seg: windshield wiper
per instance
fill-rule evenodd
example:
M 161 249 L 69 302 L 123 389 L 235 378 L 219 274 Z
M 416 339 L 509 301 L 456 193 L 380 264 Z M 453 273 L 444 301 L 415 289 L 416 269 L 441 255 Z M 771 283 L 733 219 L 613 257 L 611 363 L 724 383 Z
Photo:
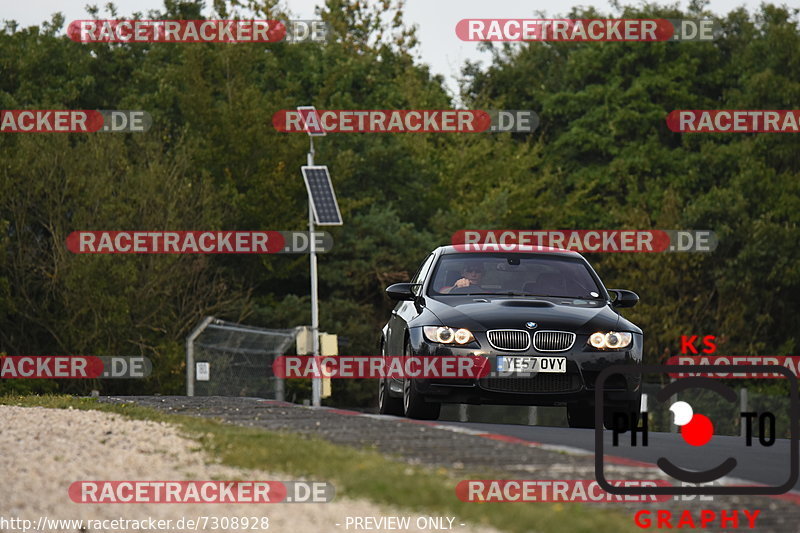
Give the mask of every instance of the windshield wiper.
M 449 293 L 455 295 L 467 296 L 468 295 L 488 295 L 507 296 L 520 295 L 522 294 L 511 292 L 471 292 L 467 293 Z
M 483 295 L 506 296 L 523 296 L 527 297 L 550 298 L 587 299 L 582 297 L 570 296 L 543 295 L 532 293 L 509 291 L 502 292 L 480 292 L 458 293 L 443 293 L 458 296 Z
M 536 297 L 541 298 L 550 298 L 573 299 L 582 299 L 575 296 L 568 296 L 548 295 L 544 295 L 532 293 L 509 293 L 509 295 L 528 296 Z
M 505 292 L 480 292 L 462 293 L 459 294 L 463 295 L 486 295 L 507 296 L 537 296 L 529 293 L 518 292 L 512 291 L 507 291 Z M 454 294 L 458 295 L 459 293 Z

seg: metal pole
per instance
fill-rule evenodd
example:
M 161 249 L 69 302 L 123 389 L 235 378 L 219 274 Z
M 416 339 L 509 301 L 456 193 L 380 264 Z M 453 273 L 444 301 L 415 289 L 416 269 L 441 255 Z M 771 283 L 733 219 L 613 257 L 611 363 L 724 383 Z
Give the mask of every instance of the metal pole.
M 744 412 L 748 411 L 748 390 L 743 387 L 740 390 L 740 412 Z M 742 419 L 740 416 L 740 433 L 743 438 L 746 436 L 746 424 L 742 423 Z
M 528 406 L 528 425 L 533 426 L 538 425 L 538 408 L 535 406 Z
M 669 424 L 670 428 L 670 432 L 675 433 L 679 432 L 678 426 L 673 423 L 675 421 L 670 420 Z M 673 394 L 669 400 L 669 405 L 671 405 L 678 401 L 678 394 Z M 677 380 L 675 378 L 670 378 L 670 384 Z M 671 416 L 667 418 L 672 418 Z
M 194 396 L 195 374 L 194 347 L 193 344 L 196 339 L 214 319 L 213 315 L 204 319 L 186 338 L 186 365 L 187 387 L 187 396 Z
M 309 191 L 309 239 L 310 261 L 311 293 L 311 324 L 312 346 L 312 354 L 315 358 L 319 356 L 319 343 L 318 290 L 317 267 L 317 261 L 314 238 L 314 220 L 312 208 L 312 200 Z M 312 378 L 312 406 L 321 406 L 321 378 Z M 314 150 L 313 137 L 309 136 L 310 146 L 307 158 L 308 166 L 314 166 Z

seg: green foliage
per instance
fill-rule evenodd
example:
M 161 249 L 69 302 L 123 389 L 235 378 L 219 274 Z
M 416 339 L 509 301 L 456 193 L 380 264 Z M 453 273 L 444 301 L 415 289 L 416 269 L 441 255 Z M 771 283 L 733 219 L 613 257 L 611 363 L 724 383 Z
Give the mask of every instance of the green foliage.
M 800 103 L 800 39 L 797 11 L 766 5 L 753 16 L 739 9 L 720 19 L 725 36 L 711 43 L 529 43 L 519 48 L 494 49 L 495 61 L 485 72 L 472 65 L 465 68 L 464 98 L 472 106 L 536 110 L 541 116 L 540 135 L 515 141 L 542 150 L 529 179 L 541 183 L 543 203 L 532 197 L 526 214 L 532 222 L 516 219 L 516 227 L 551 228 L 712 229 L 720 239 L 719 248 L 712 254 L 605 255 L 589 257 L 608 285 L 633 288 L 643 297 L 639 306 L 626 313 L 646 331 L 646 359 L 655 363 L 676 352 L 680 335 L 697 333 L 718 335 L 722 354 L 787 354 L 796 349 L 800 324 L 795 308 L 800 295 L 798 242 L 800 161 L 796 134 L 676 134 L 666 129 L 665 116 L 675 109 L 797 109 Z M 620 18 L 658 17 L 687 18 L 675 9 L 647 6 L 623 9 Z M 507 210 L 484 222 L 487 228 L 503 223 Z M 571 17 L 590 18 L 597 13 L 577 11 Z

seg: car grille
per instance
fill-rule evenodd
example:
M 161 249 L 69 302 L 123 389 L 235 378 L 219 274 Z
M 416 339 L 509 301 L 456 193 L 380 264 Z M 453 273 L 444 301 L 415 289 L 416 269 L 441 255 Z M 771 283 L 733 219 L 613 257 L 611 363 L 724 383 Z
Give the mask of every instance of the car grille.
M 580 379 L 578 375 L 572 374 L 540 373 L 532 377 L 516 377 L 482 378 L 479 385 L 484 389 L 503 392 L 522 393 L 553 393 L 574 391 L 580 389 Z
M 516 351 L 524 351 L 529 349 L 531 340 L 528 332 L 524 330 L 512 330 L 492 330 L 487 332 L 489 342 L 492 347 L 499 350 Z
M 571 332 L 553 331 L 543 331 L 535 332 L 533 341 L 533 345 L 536 350 L 542 352 L 556 352 L 569 350 L 575 342 L 576 334 Z

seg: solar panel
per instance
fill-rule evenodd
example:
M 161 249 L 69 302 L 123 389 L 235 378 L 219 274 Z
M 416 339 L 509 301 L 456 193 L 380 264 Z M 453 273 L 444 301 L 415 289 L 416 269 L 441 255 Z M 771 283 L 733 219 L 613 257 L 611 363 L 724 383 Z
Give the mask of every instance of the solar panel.
M 311 201 L 315 222 L 318 225 L 343 225 L 342 219 L 330 178 L 327 166 L 302 166 L 301 168 L 304 179 Z
M 296 108 L 300 114 L 303 124 L 304 129 L 309 136 L 326 136 L 326 132 L 322 126 L 319 115 L 314 106 L 300 106 Z

